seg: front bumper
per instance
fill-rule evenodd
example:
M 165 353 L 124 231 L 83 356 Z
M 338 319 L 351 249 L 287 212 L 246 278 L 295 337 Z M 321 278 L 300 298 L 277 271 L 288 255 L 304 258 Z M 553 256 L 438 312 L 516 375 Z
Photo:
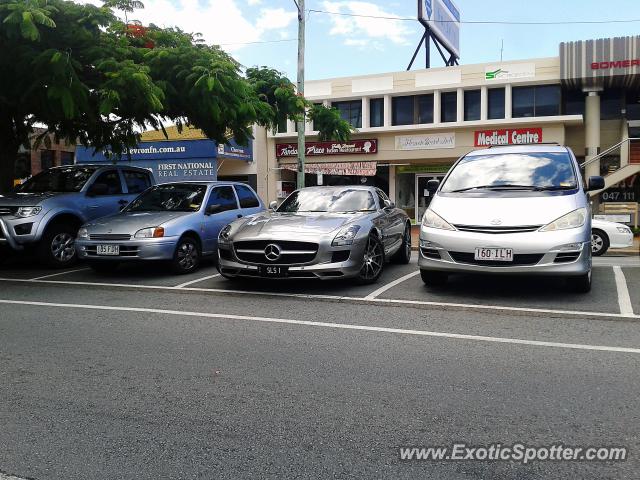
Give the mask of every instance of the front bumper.
M 633 246 L 633 232 L 624 233 L 620 232 L 614 232 L 610 237 L 610 248 L 618 249 L 627 248 Z
M 7 246 L 14 250 L 23 250 L 25 245 L 34 243 L 38 241 L 37 232 L 42 216 L 42 214 L 24 218 L 10 216 L 0 217 L 0 246 L 3 245 Z
M 588 241 L 586 230 L 581 228 L 554 232 L 537 232 L 506 234 L 488 234 L 471 232 L 451 231 L 422 227 L 420 234 L 420 253 L 418 263 L 421 270 L 438 271 L 452 273 L 526 274 L 575 276 L 587 273 L 591 268 L 591 249 L 590 234 Z M 474 260 L 475 248 L 513 248 L 514 262 L 489 263 Z M 559 247 L 575 243 L 575 248 L 567 249 Z
M 318 251 L 312 261 L 303 264 L 271 263 L 266 260 L 259 262 L 248 262 L 239 259 L 232 245 L 219 245 L 218 269 L 221 274 L 227 277 L 261 278 L 260 273 L 260 266 L 279 266 L 287 268 L 287 275 L 283 277 L 263 277 L 270 279 L 321 279 L 325 280 L 357 277 L 362 267 L 367 238 L 358 239 L 350 246 L 333 247 L 329 245 L 319 244 Z M 345 251 L 349 251 L 348 258 L 342 258 L 338 261 L 334 261 L 340 253 Z M 275 244 L 279 240 L 271 240 Z M 346 257 L 347 253 L 341 253 Z
M 110 241 L 76 240 L 76 250 L 79 258 L 84 260 L 109 261 L 161 260 L 169 260 L 173 259 L 176 247 L 179 237 L 165 237 L 161 238 L 155 238 L 143 239 Z M 97 245 L 119 245 L 120 255 L 96 255 Z

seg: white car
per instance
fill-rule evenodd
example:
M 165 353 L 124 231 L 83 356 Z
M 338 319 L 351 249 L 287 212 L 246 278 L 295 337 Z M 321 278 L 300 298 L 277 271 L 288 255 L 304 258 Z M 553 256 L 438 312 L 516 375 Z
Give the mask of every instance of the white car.
M 594 219 L 592 221 L 592 256 L 600 256 L 606 253 L 609 248 L 626 248 L 633 245 L 633 234 L 630 228 L 624 224 Z

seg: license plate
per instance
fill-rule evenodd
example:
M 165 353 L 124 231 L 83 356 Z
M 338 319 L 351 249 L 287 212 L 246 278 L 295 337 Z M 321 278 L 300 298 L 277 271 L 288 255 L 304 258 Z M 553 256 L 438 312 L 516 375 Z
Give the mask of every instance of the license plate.
M 286 277 L 288 273 L 288 267 L 276 266 L 259 266 L 259 272 L 260 276 L 265 277 Z
M 484 261 L 494 261 L 513 262 L 513 250 L 505 248 L 475 248 L 475 260 Z
M 119 255 L 119 245 L 97 245 L 97 255 L 115 256 Z

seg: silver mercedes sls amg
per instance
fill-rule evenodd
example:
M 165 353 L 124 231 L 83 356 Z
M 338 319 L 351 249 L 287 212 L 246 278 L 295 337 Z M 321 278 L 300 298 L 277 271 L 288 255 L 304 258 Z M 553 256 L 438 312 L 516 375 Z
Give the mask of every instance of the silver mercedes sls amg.
M 276 210 L 274 201 L 271 205 L 271 210 L 235 221 L 221 230 L 218 241 L 220 273 L 226 278 L 243 277 L 265 278 L 322 279 L 354 278 L 357 282 L 365 284 L 376 282 L 382 273 L 387 258 L 402 263 L 409 263 L 411 255 L 411 223 L 406 213 L 396 207 L 381 189 L 365 186 L 341 186 L 337 187 L 311 187 L 294 191 Z

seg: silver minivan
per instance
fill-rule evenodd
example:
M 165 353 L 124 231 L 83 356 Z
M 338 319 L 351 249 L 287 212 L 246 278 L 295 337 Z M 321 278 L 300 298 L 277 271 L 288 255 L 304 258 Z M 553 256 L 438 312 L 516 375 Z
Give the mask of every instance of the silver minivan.
M 573 291 L 588 292 L 591 287 L 591 215 L 587 192 L 604 188 L 603 177 L 590 177 L 585 186 L 574 153 L 567 147 L 555 145 L 524 145 L 489 148 L 470 152 L 455 163 L 441 183 L 434 179 L 429 182 L 428 189 L 431 193 L 431 202 L 421 221 L 419 267 L 424 284 L 432 286 L 445 284 L 450 273 L 524 274 L 557 275 L 566 277 L 568 285 Z

